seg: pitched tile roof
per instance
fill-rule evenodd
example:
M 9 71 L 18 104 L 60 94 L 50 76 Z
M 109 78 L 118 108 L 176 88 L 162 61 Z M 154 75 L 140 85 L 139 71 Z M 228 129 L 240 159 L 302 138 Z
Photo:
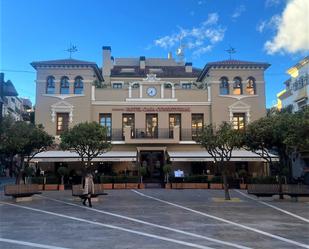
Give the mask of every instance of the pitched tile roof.
M 98 78 L 103 81 L 103 77 L 101 71 L 95 62 L 84 61 L 80 60 L 72 59 L 61 59 L 57 60 L 41 61 L 35 61 L 30 64 L 33 66 L 36 70 L 38 66 L 66 66 L 70 65 L 77 66 L 89 66 L 93 68 Z
M 260 67 L 264 68 L 264 70 L 268 68 L 270 65 L 270 64 L 263 62 L 255 62 L 236 60 L 222 60 L 224 61 L 220 61 L 207 63 L 203 69 L 198 77 L 197 81 L 201 81 L 207 73 L 210 68 L 215 67 Z

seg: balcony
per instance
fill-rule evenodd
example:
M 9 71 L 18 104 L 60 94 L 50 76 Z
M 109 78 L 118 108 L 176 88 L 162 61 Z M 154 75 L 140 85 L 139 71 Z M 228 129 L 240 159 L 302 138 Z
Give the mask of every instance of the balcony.
M 142 143 L 151 144 L 172 144 L 179 143 L 180 139 L 180 130 L 178 126 L 174 126 L 173 130 L 169 130 L 168 128 L 164 128 L 156 129 L 155 130 L 150 132 L 151 131 L 145 129 L 139 128 L 133 130 L 128 126 L 123 129 L 125 130 L 124 131 L 125 143 L 132 144 L 138 144 Z

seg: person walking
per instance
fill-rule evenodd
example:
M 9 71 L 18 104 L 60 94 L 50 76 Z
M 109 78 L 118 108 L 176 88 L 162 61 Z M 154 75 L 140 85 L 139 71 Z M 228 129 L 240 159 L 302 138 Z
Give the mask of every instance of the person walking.
M 94 194 L 94 185 L 93 178 L 92 174 L 88 173 L 85 178 L 83 182 L 83 194 L 82 198 L 83 200 L 82 204 L 86 206 L 86 202 L 88 199 L 89 207 L 92 207 L 91 199 L 91 195 Z

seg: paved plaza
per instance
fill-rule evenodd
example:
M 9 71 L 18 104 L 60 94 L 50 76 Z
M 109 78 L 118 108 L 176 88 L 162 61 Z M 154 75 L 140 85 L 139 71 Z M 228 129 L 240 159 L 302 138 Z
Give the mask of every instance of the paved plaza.
M 1 191 L 0 215 L 0 227 L 1 231 L 0 248 L 7 249 L 16 249 L 39 248 L 62 249 L 66 248 L 79 249 L 111 248 L 117 249 L 141 248 L 146 249 L 213 248 L 309 248 L 309 202 L 301 202 L 266 200 L 258 200 L 238 190 L 230 190 L 233 200 L 225 203 L 222 198 L 224 194 L 222 190 L 181 190 L 147 189 L 145 190 L 115 190 L 105 191 L 109 194 L 101 197 L 100 201 L 93 203 L 93 208 L 84 207 L 81 202 L 71 197 L 71 191 L 55 192 L 44 192 L 39 196 L 35 196 L 33 202 L 14 203 L 11 198 L 5 197 Z

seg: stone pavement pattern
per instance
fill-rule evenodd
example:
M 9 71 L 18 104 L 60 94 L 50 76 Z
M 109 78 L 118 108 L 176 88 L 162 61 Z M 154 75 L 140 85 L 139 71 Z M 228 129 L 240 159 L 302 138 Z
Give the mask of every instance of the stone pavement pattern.
M 80 202 L 73 199 L 71 191 L 55 192 L 43 192 L 42 196 L 35 196 L 33 202 L 15 203 L 1 192 L 0 215 L 0 238 L 39 244 L 51 248 L 93 249 L 98 248 L 126 249 L 133 248 L 153 249 L 158 248 L 281 248 L 309 248 L 309 219 L 309 202 L 265 201 L 275 206 L 305 218 L 301 220 L 262 204 L 254 200 L 249 199 L 235 191 L 231 191 L 232 197 L 240 201 L 228 202 L 217 202 L 215 198 L 223 197 L 224 193 L 220 190 L 179 190 L 147 189 L 136 192 L 129 190 L 113 190 L 107 191 L 108 195 L 101 197 L 101 202 L 93 203 L 94 209 L 86 208 Z M 234 223 L 240 224 L 299 243 L 296 245 L 236 226 Z M 0 248 L 7 249 L 15 249 L 36 248 L 23 244 L 9 243 L 4 241 L 0 241 Z M 191 235 L 179 233 L 175 229 L 191 233 Z M 216 240 L 212 241 L 199 237 L 199 235 Z M 222 218 L 230 223 L 216 219 L 212 217 Z M 233 243 L 234 246 L 224 244 L 224 242 Z M 136 218 L 139 222 L 131 220 L 128 218 Z M 140 220 L 149 223 L 141 224 Z M 182 207 L 191 209 L 185 211 Z M 192 211 L 199 211 L 205 215 Z M 153 226 L 153 224 L 162 226 L 161 227 Z M 180 206 L 170 205 L 169 203 L 175 204 Z M 147 196 L 158 198 L 153 199 Z

